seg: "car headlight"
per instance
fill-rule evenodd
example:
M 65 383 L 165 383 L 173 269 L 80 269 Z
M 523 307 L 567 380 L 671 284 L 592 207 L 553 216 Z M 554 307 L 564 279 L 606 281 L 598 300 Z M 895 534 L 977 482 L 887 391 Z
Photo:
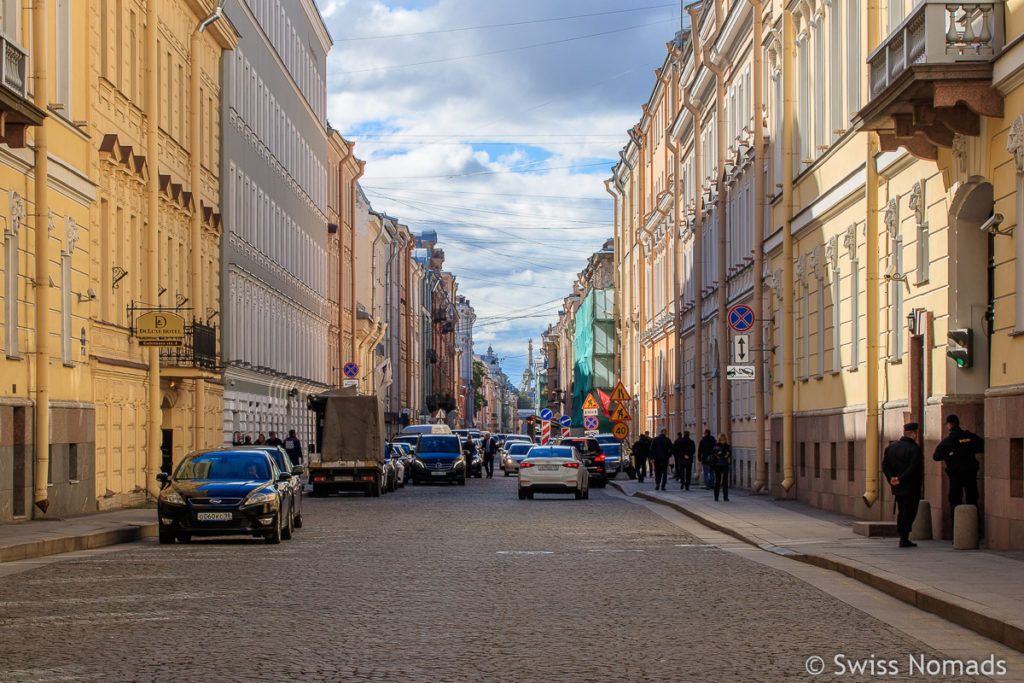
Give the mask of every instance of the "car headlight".
M 262 490 L 247 497 L 243 504 L 243 505 L 248 506 L 265 504 L 273 502 L 276 496 L 275 492 L 268 490 Z
M 160 501 L 170 504 L 179 505 L 184 505 L 185 501 L 180 494 L 174 491 L 165 491 L 160 493 Z

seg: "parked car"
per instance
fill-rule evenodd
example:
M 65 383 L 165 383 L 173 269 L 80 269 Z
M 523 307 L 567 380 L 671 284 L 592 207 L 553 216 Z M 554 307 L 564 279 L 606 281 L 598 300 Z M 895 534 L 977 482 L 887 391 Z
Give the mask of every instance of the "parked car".
M 391 439 L 391 443 L 396 444 L 407 444 L 410 450 L 410 453 L 415 454 L 415 446 L 419 438 L 419 434 L 413 434 L 411 435 L 402 435 L 396 436 Z
M 172 474 L 160 472 L 156 477 L 163 487 L 158 498 L 158 536 L 160 544 L 170 544 L 176 540 L 187 543 L 195 536 L 246 535 L 265 538 L 268 543 L 278 543 L 291 537 L 293 528 L 293 511 L 288 490 L 293 473 L 284 473 L 278 468 L 270 454 L 261 450 L 210 449 L 191 453 L 184 458 Z
M 251 449 L 262 450 L 270 454 L 281 473 L 290 473 L 292 477 L 288 485 L 291 497 L 291 504 L 294 511 L 293 523 L 295 528 L 301 528 L 303 523 L 302 514 L 302 496 L 304 487 L 300 477 L 304 470 L 302 466 L 294 465 L 284 448 L 280 446 L 257 445 L 239 448 L 233 450 L 243 450 Z
M 382 487 L 382 493 L 387 493 L 395 491 L 397 487 L 398 468 L 396 464 L 397 457 L 395 458 L 387 452 L 385 448 L 384 464 L 385 474 Z
M 601 443 L 601 447 L 605 457 L 605 474 L 607 479 L 614 479 L 617 474 L 622 471 L 624 466 L 623 447 L 621 443 L 616 440 L 614 443 Z
M 451 434 L 421 434 L 417 443 L 413 471 L 413 477 L 416 485 L 427 481 L 446 481 L 466 485 L 466 463 L 463 456 L 459 437 Z
M 528 442 L 514 441 L 504 453 L 501 465 L 505 476 L 507 477 L 514 473 L 518 473 L 520 464 L 530 450 L 534 445 Z
M 589 498 L 589 477 L 579 452 L 572 445 L 533 446 L 520 464 L 518 490 L 519 499 L 533 498 L 535 493 L 573 493 L 577 500 Z
M 403 465 L 403 477 L 402 485 L 410 481 L 412 472 L 412 464 L 413 458 L 411 445 L 403 442 L 390 442 L 389 447 L 397 452 L 398 456 L 401 460 Z
M 578 451 L 590 477 L 590 485 L 603 489 L 606 485 L 606 478 L 605 455 L 599 442 L 593 437 L 569 437 L 558 440 L 557 445 L 574 446 Z

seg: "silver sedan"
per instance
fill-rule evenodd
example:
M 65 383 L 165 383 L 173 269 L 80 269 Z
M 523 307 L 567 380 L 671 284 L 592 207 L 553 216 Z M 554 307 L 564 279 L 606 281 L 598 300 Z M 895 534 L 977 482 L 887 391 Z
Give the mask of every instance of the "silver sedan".
M 505 476 L 507 477 L 514 473 L 518 473 L 521 461 L 525 458 L 533 446 L 531 443 L 514 441 L 510 443 L 503 455 L 501 465 Z
M 577 500 L 589 498 L 588 473 L 579 453 L 573 446 L 534 446 L 520 464 L 519 474 L 518 495 L 519 499 L 533 498 L 535 493 L 573 493 Z

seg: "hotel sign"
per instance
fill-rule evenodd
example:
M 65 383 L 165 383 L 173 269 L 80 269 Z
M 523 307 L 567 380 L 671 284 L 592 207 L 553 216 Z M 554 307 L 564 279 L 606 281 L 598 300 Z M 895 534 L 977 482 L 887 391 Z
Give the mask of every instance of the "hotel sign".
M 174 313 L 161 311 L 153 311 L 139 316 L 136 320 L 136 327 L 135 332 L 139 345 L 145 347 L 180 347 L 184 345 L 185 329 L 185 322 L 183 317 Z

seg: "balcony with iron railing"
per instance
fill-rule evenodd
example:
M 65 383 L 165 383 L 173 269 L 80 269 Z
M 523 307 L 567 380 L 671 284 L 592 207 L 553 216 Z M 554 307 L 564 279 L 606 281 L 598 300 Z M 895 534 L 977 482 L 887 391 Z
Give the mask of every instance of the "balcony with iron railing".
M 869 56 L 869 101 L 857 114 L 859 128 L 878 131 L 883 152 L 902 146 L 919 158 L 937 159 L 938 148 L 951 148 L 955 134 L 971 136 L 980 134 L 980 116 L 1002 117 L 1004 99 L 992 85 L 993 60 L 1004 47 L 1004 2 L 1000 0 L 985 2 L 947 2 L 924 0 L 915 6 L 908 17 L 888 35 L 881 45 Z
M 218 369 L 219 361 L 217 354 L 217 333 L 216 326 L 211 326 L 196 322 L 185 325 L 184 343 L 179 347 L 163 347 L 160 351 L 160 363 L 162 367 L 188 367 L 212 370 Z
M 41 125 L 46 113 L 28 100 L 27 83 L 28 52 L 5 34 L 0 33 L 0 52 L 3 56 L 0 60 L 0 141 L 13 148 L 25 147 L 27 127 Z

